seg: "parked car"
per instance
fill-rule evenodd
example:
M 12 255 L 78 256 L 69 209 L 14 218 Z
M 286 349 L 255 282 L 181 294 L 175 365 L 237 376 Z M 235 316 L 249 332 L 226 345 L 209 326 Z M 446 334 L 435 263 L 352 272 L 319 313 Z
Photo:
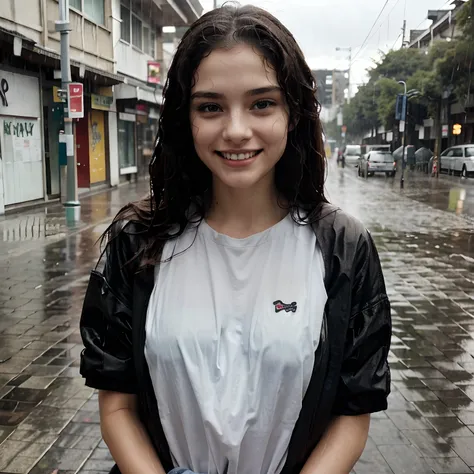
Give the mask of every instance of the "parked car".
M 358 174 L 359 177 L 363 177 L 372 176 L 376 173 L 385 173 L 389 177 L 394 177 L 396 173 L 396 163 L 391 152 L 387 151 L 372 151 L 363 156 L 359 159 Z
M 460 145 L 449 148 L 442 153 L 440 159 L 440 173 L 448 173 L 449 175 L 458 174 L 466 178 L 474 175 L 474 144 L 469 144 L 467 145 Z
M 361 146 L 359 145 L 348 145 L 343 149 L 342 154 L 342 159 L 345 165 L 353 166 L 357 166 L 359 159 L 361 156 Z

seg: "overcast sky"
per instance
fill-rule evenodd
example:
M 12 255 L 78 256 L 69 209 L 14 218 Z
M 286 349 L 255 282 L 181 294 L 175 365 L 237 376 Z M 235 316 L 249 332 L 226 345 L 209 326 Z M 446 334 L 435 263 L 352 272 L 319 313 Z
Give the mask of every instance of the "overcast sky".
M 358 84 L 365 82 L 365 71 L 373 62 L 373 58 L 377 58 L 379 50 L 387 51 L 394 46 L 399 49 L 401 42 L 401 31 L 405 14 L 407 22 L 407 39 L 410 30 L 429 26 L 431 22 L 426 20 L 428 10 L 450 9 L 450 1 L 440 0 L 390 0 L 372 32 L 371 37 L 364 48 L 357 54 L 386 0 L 253 0 L 249 1 L 241 0 L 241 4 L 251 3 L 266 9 L 279 18 L 290 30 L 299 42 L 312 69 L 338 68 L 348 69 L 348 52 L 336 52 L 336 47 L 348 48 L 352 46 L 354 59 L 352 66 L 352 89 L 354 94 Z M 201 0 L 201 3 L 207 11 L 213 7 L 213 0 Z M 218 0 L 218 4 L 224 3 Z

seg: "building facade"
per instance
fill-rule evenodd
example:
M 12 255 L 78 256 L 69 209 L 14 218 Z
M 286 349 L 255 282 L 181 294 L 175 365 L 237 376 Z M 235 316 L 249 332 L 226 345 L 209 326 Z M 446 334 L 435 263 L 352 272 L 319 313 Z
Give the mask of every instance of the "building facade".
M 416 127 L 416 138 L 426 146 L 434 148 L 438 130 L 442 130 L 441 145 L 441 150 L 454 145 L 474 142 L 474 98 L 463 103 L 453 100 L 450 91 L 446 90 L 440 105 L 440 116 L 427 118 L 424 122 Z M 428 10 L 428 18 L 432 23 L 426 30 L 411 30 L 408 48 L 428 49 L 437 42 L 448 41 L 450 42 L 462 34 L 457 24 L 457 17 L 466 3 L 465 0 L 453 0 L 450 5 L 454 8 L 450 10 Z M 455 125 L 461 125 L 461 133 L 457 135 L 453 134 Z
M 176 0 L 165 5 L 152 0 L 112 0 L 114 14 L 121 18 L 120 27 L 114 30 L 116 72 L 124 78 L 124 82 L 114 87 L 115 108 L 117 127 L 118 159 L 118 180 L 122 182 L 136 176 L 140 177 L 147 176 L 156 136 L 162 99 L 162 90 L 166 77 L 168 64 L 165 60 L 165 51 L 163 47 L 163 28 L 171 26 L 182 28 L 198 19 L 204 11 L 198 0 Z
M 163 65 L 162 30 L 164 26 L 186 27 L 203 13 L 199 0 L 69 0 L 71 79 L 84 85 L 84 118 L 74 119 L 74 143 L 79 193 L 105 186 L 114 186 L 133 177 L 146 174 L 154 145 L 162 99 L 161 90 L 167 73 Z M 0 2 L 0 214 L 25 203 L 57 199 L 65 193 L 66 160 L 65 145 L 61 140 L 64 129 L 64 102 L 60 96 L 60 36 L 55 30 L 55 23 L 59 18 L 58 0 L 11 0 Z

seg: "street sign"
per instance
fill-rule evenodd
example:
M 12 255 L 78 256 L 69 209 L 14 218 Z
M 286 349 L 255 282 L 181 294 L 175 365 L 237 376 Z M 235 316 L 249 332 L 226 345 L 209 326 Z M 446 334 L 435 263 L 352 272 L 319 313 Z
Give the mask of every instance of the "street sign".
M 449 125 L 442 125 L 442 136 L 443 138 L 447 138 L 449 135 Z
M 69 118 L 83 118 L 84 116 L 83 88 L 83 83 L 69 83 L 68 86 L 68 102 Z
M 397 95 L 396 105 L 395 118 L 397 121 L 404 121 L 406 120 L 407 108 L 407 96 L 405 95 L 401 94 Z

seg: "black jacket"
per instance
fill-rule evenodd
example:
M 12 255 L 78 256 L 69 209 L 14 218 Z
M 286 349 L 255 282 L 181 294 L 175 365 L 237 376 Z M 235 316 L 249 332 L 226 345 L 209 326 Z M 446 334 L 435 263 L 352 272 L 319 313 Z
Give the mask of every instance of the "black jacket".
M 325 285 L 328 296 L 321 334 L 321 341 L 318 347 L 312 376 L 289 447 L 288 457 L 282 474 L 298 474 L 334 416 L 353 416 L 380 411 L 387 408 L 387 399 L 390 389 L 390 374 L 387 360 L 391 335 L 390 306 L 377 252 L 371 236 L 361 223 L 330 204 L 323 204 L 317 221 L 312 225 L 323 254 L 325 265 Z M 150 266 L 138 270 L 138 265 L 125 265 L 135 254 L 138 248 L 141 225 L 130 222 L 115 225 L 115 234 L 109 241 L 105 266 L 102 273 L 93 270 L 86 294 L 81 319 L 81 333 L 85 347 L 81 361 L 81 373 L 86 380 L 86 385 L 93 388 L 134 394 L 138 396 L 139 416 L 147 430 L 166 472 L 173 468 L 168 446 L 160 421 L 157 404 L 144 353 L 146 312 L 154 283 L 154 268 Z

